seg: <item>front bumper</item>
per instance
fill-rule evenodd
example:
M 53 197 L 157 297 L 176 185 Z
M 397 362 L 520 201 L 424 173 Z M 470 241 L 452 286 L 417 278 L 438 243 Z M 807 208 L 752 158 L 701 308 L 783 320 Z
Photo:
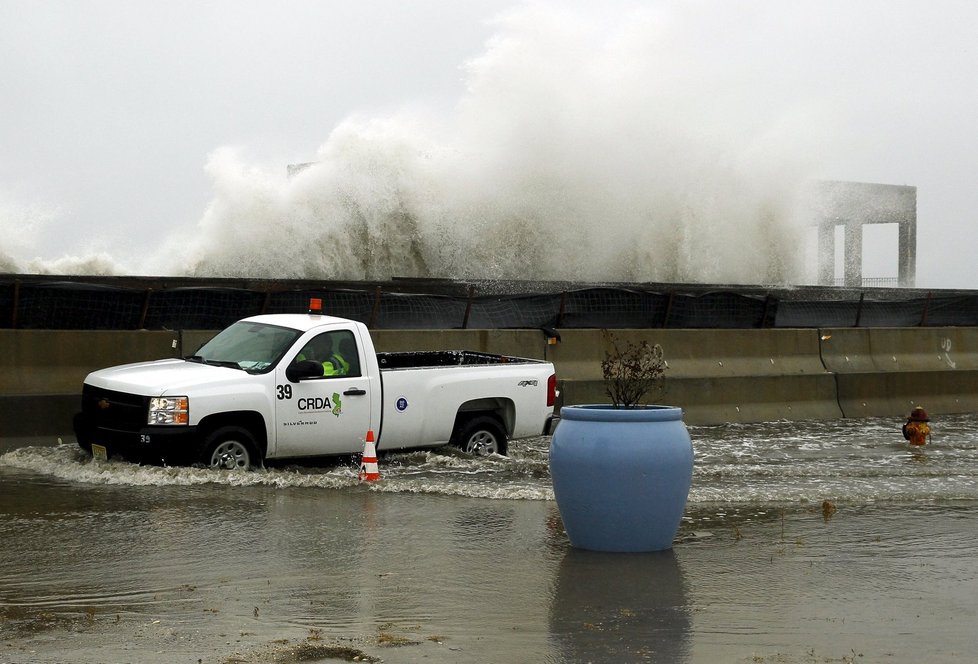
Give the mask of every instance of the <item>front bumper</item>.
M 195 461 L 199 455 L 200 444 L 196 426 L 146 426 L 135 429 L 123 429 L 100 424 L 84 412 L 75 415 L 73 422 L 74 431 L 80 446 L 91 452 L 92 444 L 104 446 L 110 455 L 120 455 L 128 460 L 170 464 L 181 464 Z

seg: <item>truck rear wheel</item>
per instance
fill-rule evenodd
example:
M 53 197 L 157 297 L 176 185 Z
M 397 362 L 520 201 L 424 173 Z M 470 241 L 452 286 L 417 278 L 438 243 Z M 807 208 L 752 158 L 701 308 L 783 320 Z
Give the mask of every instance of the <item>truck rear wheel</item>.
M 460 423 L 457 427 L 451 442 L 465 452 L 475 456 L 486 456 L 492 454 L 506 455 L 507 443 L 504 429 L 496 418 L 489 416 L 477 416 Z
M 248 470 L 256 467 L 260 463 L 254 438 L 245 428 L 232 426 L 225 426 L 217 429 L 206 437 L 201 460 L 208 467 L 217 469 Z

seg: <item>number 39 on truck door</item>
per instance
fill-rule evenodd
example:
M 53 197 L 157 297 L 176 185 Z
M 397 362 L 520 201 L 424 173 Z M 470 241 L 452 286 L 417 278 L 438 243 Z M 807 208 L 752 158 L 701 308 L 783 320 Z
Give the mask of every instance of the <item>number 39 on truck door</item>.
M 319 333 L 296 345 L 297 351 L 286 355 L 276 370 L 275 401 L 276 456 L 285 457 L 344 453 L 351 448 L 351 441 L 363 440 L 370 425 L 371 391 L 369 381 L 362 371 L 361 347 L 353 330 L 341 329 Z M 298 362 L 322 364 L 322 375 L 291 380 L 287 374 L 288 368 Z

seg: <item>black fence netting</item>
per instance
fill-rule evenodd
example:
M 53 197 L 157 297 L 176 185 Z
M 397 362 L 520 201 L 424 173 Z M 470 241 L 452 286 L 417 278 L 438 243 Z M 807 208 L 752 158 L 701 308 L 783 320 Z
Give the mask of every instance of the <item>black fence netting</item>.
M 508 296 L 472 297 L 468 310 L 468 315 L 460 326 L 479 329 L 526 328 L 555 327 L 561 299 L 559 295 L 544 294 L 540 295 L 522 296 L 518 295 Z
M 309 310 L 310 299 L 317 298 L 321 300 L 322 311 L 327 315 L 345 318 L 369 324 L 377 300 L 376 293 L 368 291 L 358 291 L 346 289 L 324 289 L 322 290 L 303 290 L 272 292 L 268 294 L 268 304 L 263 313 L 275 314 L 286 313 L 299 313 Z
M 0 327 L 11 327 L 15 320 L 15 294 L 16 286 L 12 283 L 0 283 Z
M 650 328 L 663 326 L 668 308 L 669 296 L 653 292 L 643 292 L 630 289 L 590 288 L 567 292 L 563 298 L 557 327 L 580 328 Z
M 978 325 L 978 295 L 965 295 L 965 296 L 934 298 L 930 299 L 927 305 L 925 317 L 922 324 L 930 326 L 973 326 Z
M 380 329 L 447 329 L 461 327 L 466 307 L 466 301 L 446 296 L 391 293 L 385 293 L 380 296 L 376 315 L 370 326 Z
M 310 298 L 320 298 L 325 314 L 356 320 L 376 329 L 629 328 L 724 328 L 978 326 L 978 293 L 967 291 L 923 292 L 916 289 L 850 289 L 826 287 L 771 288 L 726 286 L 718 287 L 656 284 L 646 290 L 632 285 L 567 288 L 565 284 L 530 285 L 496 284 L 491 287 L 444 281 L 432 282 L 428 293 L 423 282 L 364 283 L 363 287 L 343 287 L 288 283 L 230 285 L 230 280 L 184 280 L 176 287 L 162 279 L 156 280 L 64 278 L 0 279 L 0 328 L 29 329 L 220 329 L 241 318 L 262 313 L 300 313 L 308 310 Z
M 859 317 L 856 325 L 866 327 L 911 327 L 919 325 L 922 319 L 926 304 L 925 300 L 917 299 L 900 303 L 892 302 L 864 301 L 858 312 Z
M 261 313 L 266 296 L 262 293 L 238 289 L 216 288 L 176 288 L 151 294 L 143 328 L 148 329 L 185 329 L 206 330 L 221 329 L 241 318 Z
M 696 295 L 673 296 L 669 309 L 665 326 L 675 328 L 748 328 L 769 327 L 767 319 L 771 298 L 722 292 Z
M 775 327 L 784 328 L 811 327 L 855 327 L 859 312 L 859 303 L 850 301 L 815 301 L 784 301 L 778 302 L 774 323 Z
M 15 293 L 15 309 L 11 312 L 17 327 L 23 329 L 138 329 L 141 315 L 147 299 L 146 294 L 138 290 L 97 284 L 65 282 L 23 284 Z

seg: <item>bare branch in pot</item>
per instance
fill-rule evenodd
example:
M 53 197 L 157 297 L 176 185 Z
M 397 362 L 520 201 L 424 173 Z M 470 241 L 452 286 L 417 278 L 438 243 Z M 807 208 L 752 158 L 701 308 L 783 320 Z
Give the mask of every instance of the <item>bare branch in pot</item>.
M 620 339 L 608 330 L 602 330 L 606 343 L 605 358 L 601 363 L 602 373 L 605 383 L 605 390 L 615 408 L 629 408 L 643 403 L 647 395 L 658 396 L 663 388 L 666 364 L 661 346 L 644 340 L 637 344 L 633 342 Z

